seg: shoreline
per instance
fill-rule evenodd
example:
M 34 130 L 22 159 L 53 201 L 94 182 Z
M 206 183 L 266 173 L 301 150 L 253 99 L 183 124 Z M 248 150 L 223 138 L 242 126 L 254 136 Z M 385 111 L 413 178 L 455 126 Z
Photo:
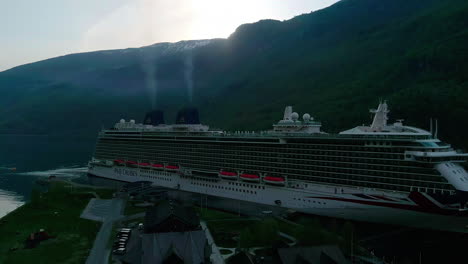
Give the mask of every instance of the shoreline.
M 95 189 L 78 186 L 74 186 L 68 182 L 56 181 L 50 181 L 47 192 L 42 192 L 33 188 L 30 200 L 4 216 L 0 220 L 0 255 L 0 263 L 31 263 L 35 262 L 50 263 L 62 263 L 69 262 L 71 257 L 75 263 L 84 263 L 92 246 L 96 235 L 102 223 L 80 218 L 81 213 L 87 205 L 90 199 L 94 197 L 93 192 L 102 197 L 112 197 L 113 190 L 107 189 Z M 34 248 L 26 249 L 26 239 L 39 230 L 45 230 L 51 238 L 37 244 Z

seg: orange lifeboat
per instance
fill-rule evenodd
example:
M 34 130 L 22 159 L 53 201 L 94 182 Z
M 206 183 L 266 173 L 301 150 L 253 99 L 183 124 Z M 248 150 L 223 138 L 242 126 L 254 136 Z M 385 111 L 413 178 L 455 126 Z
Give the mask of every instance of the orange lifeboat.
M 285 184 L 285 179 L 282 177 L 266 176 L 263 179 L 264 182 L 268 184 L 284 186 Z
M 238 174 L 234 172 L 224 171 L 220 171 L 218 175 L 222 178 L 229 179 L 236 179 Z
M 164 167 L 164 165 L 162 164 L 151 164 L 151 168 L 154 169 L 163 169 Z
M 150 168 L 151 164 L 149 163 L 139 163 L 139 165 L 138 163 L 139 167 L 144 168 Z
M 260 180 L 260 176 L 253 174 L 241 174 L 240 177 L 242 180 L 252 182 L 259 182 Z
M 179 170 L 179 166 L 170 165 L 166 165 L 168 166 L 165 166 L 166 170 L 173 171 L 177 171 Z

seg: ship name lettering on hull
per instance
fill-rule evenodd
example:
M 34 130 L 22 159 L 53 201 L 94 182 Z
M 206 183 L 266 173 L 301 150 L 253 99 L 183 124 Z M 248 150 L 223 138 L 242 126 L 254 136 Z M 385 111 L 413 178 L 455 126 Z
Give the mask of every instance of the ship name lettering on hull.
M 136 171 L 127 170 L 127 169 L 118 168 L 114 168 L 114 172 L 117 174 L 124 176 L 136 176 L 134 177 L 138 176 L 138 175 Z

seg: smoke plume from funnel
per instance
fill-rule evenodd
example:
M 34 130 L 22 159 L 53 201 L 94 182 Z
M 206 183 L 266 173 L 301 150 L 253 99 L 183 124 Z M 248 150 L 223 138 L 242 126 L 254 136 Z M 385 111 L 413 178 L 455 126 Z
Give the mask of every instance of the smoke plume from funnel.
M 186 86 L 187 84 L 187 93 L 189 101 L 189 103 L 192 103 L 193 101 L 193 56 L 191 52 L 190 52 L 186 55 L 185 60 L 185 71 L 184 71 Z
M 156 109 L 157 105 L 157 88 L 156 70 L 155 61 L 151 59 L 152 60 L 147 60 L 142 63 L 142 69 L 145 74 L 145 85 L 147 90 L 149 94 L 150 101 L 152 106 L 152 109 Z

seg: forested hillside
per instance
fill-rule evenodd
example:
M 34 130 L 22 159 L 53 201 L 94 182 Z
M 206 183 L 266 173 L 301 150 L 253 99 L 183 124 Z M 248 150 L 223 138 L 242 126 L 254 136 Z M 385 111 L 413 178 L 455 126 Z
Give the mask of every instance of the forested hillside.
M 299 16 L 287 21 L 266 20 L 240 26 L 228 39 L 173 44 L 163 43 L 144 48 L 76 54 L 22 66 L 0 73 L 0 106 L 0 132 L 69 133 L 94 134 L 102 125 L 109 126 L 121 117 L 141 120 L 145 111 L 151 108 L 166 109 L 168 122 L 172 121 L 175 110 L 189 104 L 200 107 L 203 123 L 226 129 L 267 129 L 279 118 L 285 105 L 292 105 L 301 113 L 306 111 L 322 122 L 325 131 L 332 132 L 370 122 L 369 108 L 377 107 L 379 99 L 386 99 L 391 107 L 391 119 L 404 119 L 407 124 L 428 128 L 430 117 L 439 119 L 439 137 L 461 148 L 468 149 L 468 140 L 465 134 L 468 126 L 468 2 L 461 0 L 444 1 L 440 0 L 344 0 L 328 8 Z M 189 100 L 188 80 L 193 78 L 193 102 Z

